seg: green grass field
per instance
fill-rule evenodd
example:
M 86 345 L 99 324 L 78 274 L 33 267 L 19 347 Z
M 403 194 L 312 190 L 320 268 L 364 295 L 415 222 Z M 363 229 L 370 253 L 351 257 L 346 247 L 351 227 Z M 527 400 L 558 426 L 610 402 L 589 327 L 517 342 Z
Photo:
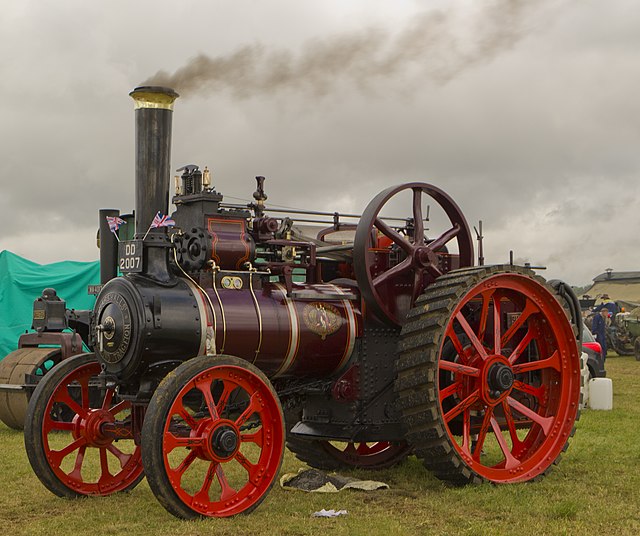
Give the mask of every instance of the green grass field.
M 0 526 L 6 535 L 38 534 L 55 535 L 59 534 L 186 535 L 206 534 L 227 535 L 250 534 L 288 535 L 329 533 L 354 535 L 399 534 L 640 534 L 640 364 L 630 357 L 611 356 L 607 361 L 608 374 L 614 381 L 614 410 L 608 412 L 584 411 L 570 447 L 559 466 L 540 483 L 503 486 L 487 485 L 457 489 L 448 488 L 430 475 L 414 457 L 396 468 L 374 473 L 355 472 L 350 474 L 386 481 L 392 489 L 374 492 L 345 491 L 337 494 L 308 494 L 283 490 L 276 486 L 255 513 L 226 520 L 180 521 L 168 514 L 155 499 L 145 481 L 130 493 L 97 499 L 63 500 L 49 493 L 32 472 L 24 452 L 22 434 L 0 425 Z M 311 518 L 311 514 L 323 508 L 347 509 L 349 516 L 330 519 Z M 304 465 L 287 452 L 282 471 L 295 472 Z

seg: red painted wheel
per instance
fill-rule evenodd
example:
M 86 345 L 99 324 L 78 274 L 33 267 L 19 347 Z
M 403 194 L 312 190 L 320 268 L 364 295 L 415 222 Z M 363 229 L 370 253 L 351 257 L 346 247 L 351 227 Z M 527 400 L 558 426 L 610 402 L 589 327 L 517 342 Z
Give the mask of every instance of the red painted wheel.
M 101 368 L 93 354 L 81 354 L 62 361 L 47 373 L 39 383 L 30 400 L 25 421 L 25 446 L 30 463 L 36 474 L 46 487 L 58 496 L 71 498 L 88 495 L 104 495 L 132 489 L 144 477 L 140 449 L 133 441 L 131 407 L 128 401 L 119 401 L 113 389 L 101 389 L 97 380 Z
M 395 443 L 382 441 L 378 442 L 361 442 L 357 443 L 349 442 L 340 442 L 318 441 L 319 446 L 324 452 L 325 456 L 329 457 L 341 468 L 381 469 L 393 466 L 406 458 L 409 454 L 411 450 L 409 446 L 406 442 L 401 442 Z
M 418 302 L 403 330 L 396 387 L 408 430 L 407 439 L 414 445 L 416 453 L 438 477 L 458 484 L 486 480 L 499 483 L 528 481 L 544 475 L 565 449 L 578 414 L 580 390 L 580 366 L 575 334 L 564 309 L 547 286 L 529 270 L 493 267 L 452 272 L 435 283 Z
M 301 408 L 289 409 L 285 414 L 287 432 L 286 441 L 287 448 L 293 452 L 297 458 L 315 468 L 326 470 L 334 470 L 358 468 L 372 470 L 378 470 L 394 466 L 404 460 L 411 452 L 411 448 L 405 441 L 397 442 L 353 442 L 314 440 L 292 435 L 289 431 L 301 418 Z
M 388 188 L 376 196 L 366 208 L 357 226 L 354 242 L 354 269 L 359 287 L 367 307 L 379 319 L 391 325 L 398 326 L 403 324 L 407 314 L 427 286 L 451 269 L 472 266 L 474 261 L 473 243 L 469 227 L 459 207 L 445 192 L 432 185 L 416 182 Z M 432 240 L 425 240 L 423 200 L 429 197 L 435 201 L 444 211 L 452 226 Z M 411 191 L 411 217 L 404 221 L 402 229 L 393 227 L 380 216 L 386 204 L 394 204 L 396 197 L 404 191 Z M 457 244 L 458 254 L 447 253 L 446 245 L 453 241 Z M 385 236 L 384 248 L 381 243 L 372 244 L 372 236 Z
M 284 430 L 282 410 L 276 394 L 266 376 L 254 366 L 241 359 L 229 356 L 201 356 L 185 362 L 163 380 L 153 396 L 146 415 L 142 433 L 143 462 L 152 491 L 169 512 L 181 518 L 208 517 L 226 517 L 250 512 L 260 504 L 275 482 L 284 453 Z

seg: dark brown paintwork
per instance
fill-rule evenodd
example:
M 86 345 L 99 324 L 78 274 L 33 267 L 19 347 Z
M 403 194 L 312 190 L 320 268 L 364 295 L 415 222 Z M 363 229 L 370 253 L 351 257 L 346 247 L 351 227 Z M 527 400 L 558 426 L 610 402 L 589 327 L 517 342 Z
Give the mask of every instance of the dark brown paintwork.
M 333 286 L 294 284 L 294 290 L 313 290 L 318 299 L 306 299 L 302 300 L 287 298 L 284 285 L 266 282 L 261 289 L 254 290 L 262 320 L 262 341 L 260 341 L 260 324 L 254 301 L 249 288 L 244 286 L 241 290 L 217 288 L 217 296 L 213 289 L 206 289 L 214 308 L 216 321 L 216 347 L 219 353 L 235 355 L 254 363 L 268 375 L 327 377 L 345 368 L 351 355 L 355 338 L 361 335 L 361 317 L 355 301 L 336 299 L 336 293 Z M 327 304 L 331 309 L 330 315 L 336 322 L 335 331 L 326 334 L 314 332 L 314 327 L 305 314 L 305 309 L 318 307 L 314 304 Z M 223 325 L 223 313 L 220 306 L 222 301 L 226 331 Z M 354 292 L 345 288 L 344 292 Z

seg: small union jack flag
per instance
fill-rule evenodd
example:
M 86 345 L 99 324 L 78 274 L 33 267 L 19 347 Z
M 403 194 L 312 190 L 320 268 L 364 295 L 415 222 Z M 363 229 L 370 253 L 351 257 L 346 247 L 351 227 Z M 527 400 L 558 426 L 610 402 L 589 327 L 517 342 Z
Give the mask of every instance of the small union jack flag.
M 152 222 L 150 228 L 171 227 L 175 226 L 175 221 L 167 215 L 163 215 L 158 211 Z
M 105 216 L 108 223 L 110 230 L 114 233 L 118 230 L 120 226 L 127 223 L 126 221 L 116 216 L 114 217 Z

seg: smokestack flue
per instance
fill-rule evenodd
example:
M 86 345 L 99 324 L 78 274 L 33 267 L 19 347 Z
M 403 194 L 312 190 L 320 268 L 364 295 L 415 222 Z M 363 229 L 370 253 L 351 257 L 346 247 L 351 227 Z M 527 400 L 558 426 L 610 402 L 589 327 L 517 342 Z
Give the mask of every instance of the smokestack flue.
M 165 87 L 142 86 L 129 93 L 136 103 L 135 120 L 136 124 L 135 191 L 135 217 L 136 235 L 144 235 L 157 212 L 168 215 L 168 201 L 171 171 L 170 164 L 171 139 L 173 104 L 178 95 L 174 90 Z M 164 233 L 166 229 L 151 229 L 150 233 Z
M 390 78 L 410 69 L 436 83 L 445 83 L 467 69 L 481 63 L 490 61 L 501 52 L 512 47 L 526 34 L 524 26 L 529 12 L 540 7 L 541 3 L 512 0 L 502 0 L 489 3 L 482 3 L 478 14 L 470 21 L 467 32 L 456 31 L 459 15 L 454 11 L 430 11 L 413 18 L 411 23 L 395 36 L 383 30 L 369 29 L 359 33 L 336 36 L 308 42 L 300 55 L 296 56 L 286 50 L 271 50 L 259 44 L 244 46 L 227 56 L 210 57 L 201 53 L 171 74 L 161 70 L 142 84 L 173 86 L 184 96 L 228 90 L 234 98 L 247 98 L 257 95 L 282 91 L 291 91 L 316 96 L 327 94 L 338 84 L 346 83 L 367 91 L 378 80 Z
M 156 214 L 168 215 L 170 178 L 170 159 L 173 104 L 178 95 L 174 90 L 164 87 L 142 86 L 129 93 L 136 103 L 135 118 L 136 127 L 135 190 L 135 221 L 136 239 L 143 239 L 146 235 L 143 265 L 145 274 L 161 282 L 168 282 L 173 279 L 168 266 L 166 227 L 149 229 Z

